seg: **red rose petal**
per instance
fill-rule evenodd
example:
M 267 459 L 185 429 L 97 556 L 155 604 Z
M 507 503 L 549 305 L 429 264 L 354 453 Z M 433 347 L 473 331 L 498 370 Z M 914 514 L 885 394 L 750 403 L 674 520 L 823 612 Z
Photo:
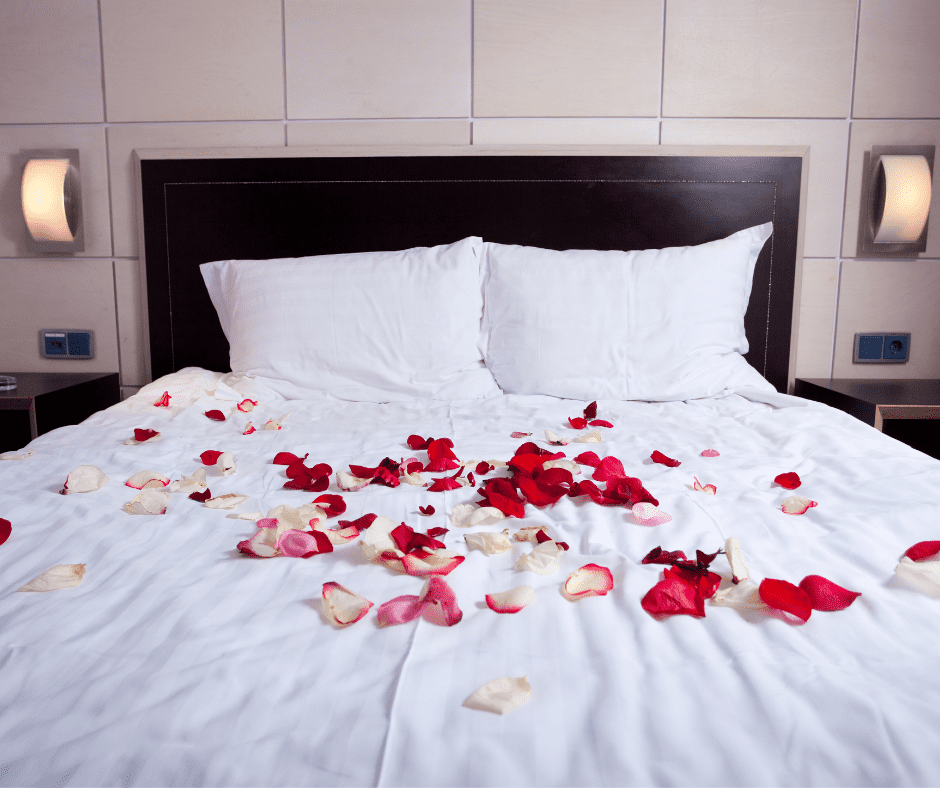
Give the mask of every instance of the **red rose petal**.
M 142 429 L 134 428 L 134 439 L 139 442 L 144 442 L 151 439 L 160 433 L 151 429 Z
M 668 457 L 657 450 L 654 450 L 651 455 L 652 461 L 669 467 L 677 467 L 682 463 L 679 461 Z
M 309 558 L 316 554 L 333 552 L 333 545 L 327 534 L 317 530 L 301 532 L 312 537 L 316 544 L 313 548 L 299 556 L 305 559 Z
M 0 517 L 0 544 L 4 544 L 10 536 L 12 532 L 12 525 L 10 521 Z
M 480 461 L 477 465 L 474 470 L 475 473 L 480 476 L 484 475 L 488 473 L 494 469 L 495 467 L 484 461 Z
M 316 498 L 313 503 L 325 511 L 327 517 L 330 518 L 340 515 L 346 511 L 347 506 L 342 496 L 335 494 L 325 494 Z
M 377 517 L 373 512 L 362 516 L 356 520 L 352 521 L 337 521 L 337 526 L 340 528 L 354 527 L 360 532 L 369 528 L 373 523 Z
M 845 609 L 852 604 L 857 597 L 861 595 L 860 592 L 854 592 L 844 588 L 823 577 L 816 575 L 809 575 L 800 582 L 799 587 L 807 595 L 814 610 L 825 611 L 833 611 Z
M 206 411 L 204 415 L 208 418 L 212 420 L 219 421 L 225 421 L 225 415 L 219 410 L 209 410 L 211 411 Z
M 613 424 L 608 421 L 595 419 L 589 422 L 589 426 L 596 427 L 601 427 L 612 428 Z
M 427 506 L 419 506 L 419 511 L 422 515 L 426 516 L 430 516 L 435 513 L 435 509 L 432 504 Z
M 597 414 L 597 402 L 595 401 L 589 404 L 584 410 L 583 413 L 586 420 L 595 419 Z
M 602 459 L 592 475 L 592 479 L 599 481 L 607 481 L 626 477 L 626 473 L 620 460 L 613 456 L 609 456 Z
M 786 473 L 782 473 L 775 477 L 774 482 L 787 489 L 795 489 L 801 486 L 801 481 L 799 476 L 794 472 L 790 472 Z
M 704 601 L 697 588 L 686 583 L 674 576 L 670 576 L 656 584 L 644 597 L 641 603 L 643 609 L 655 617 L 683 614 L 699 618 L 705 617 Z
M 417 451 L 427 449 L 427 448 L 433 440 L 432 438 L 425 439 L 418 435 L 412 435 L 407 438 L 407 444 L 411 449 Z
M 303 557 L 321 552 L 316 537 L 313 532 L 307 532 L 296 529 L 285 529 L 278 539 L 277 548 L 285 555 L 291 557 Z
M 208 450 L 200 454 L 200 459 L 205 466 L 212 466 L 216 464 L 219 458 L 223 453 L 222 451 Z
M 789 613 L 804 622 L 808 620 L 812 611 L 812 603 L 806 592 L 798 587 L 786 581 L 767 578 L 761 582 L 759 588 L 759 596 L 769 607 Z
M 573 418 L 569 417 L 568 419 L 570 426 L 574 429 L 578 430 L 582 430 L 586 428 L 587 424 L 587 419 L 578 417 Z
M 199 502 L 204 502 L 212 497 L 210 490 L 208 488 L 201 492 L 195 492 L 191 493 L 188 497 L 193 500 Z
M 914 545 L 906 551 L 904 555 L 914 561 L 922 561 L 935 555 L 940 551 L 940 541 L 923 541 Z
M 166 390 L 163 395 L 159 399 L 153 403 L 155 407 L 168 407 L 171 397 Z
M 279 452 L 272 462 L 277 465 L 286 465 L 288 466 L 298 461 L 303 462 L 310 454 L 305 454 L 302 459 L 290 452 Z
M 443 477 L 434 481 L 427 489 L 433 492 L 445 492 L 450 490 L 459 489 L 463 486 L 456 479 L 449 477 Z
M 641 561 L 642 564 L 671 564 L 678 560 L 688 560 L 683 551 L 665 551 L 660 547 L 655 547 Z
M 574 461 L 580 464 L 596 468 L 599 466 L 601 461 L 598 455 L 592 451 L 586 451 L 574 458 Z
M 449 529 L 442 527 L 435 527 L 428 529 L 428 536 L 436 539 L 443 536 L 448 533 Z M 433 510 L 433 506 L 427 507 L 428 508 Z M 430 513 L 433 514 L 433 511 Z

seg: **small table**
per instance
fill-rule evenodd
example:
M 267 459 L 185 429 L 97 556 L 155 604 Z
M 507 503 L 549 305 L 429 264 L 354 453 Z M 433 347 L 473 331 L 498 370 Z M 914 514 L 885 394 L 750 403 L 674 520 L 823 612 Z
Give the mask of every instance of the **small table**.
M 62 426 L 79 423 L 94 413 L 120 401 L 119 373 L 35 373 L 5 372 L 0 369 L 0 373 L 15 376 L 18 388 L 0 391 L 0 453 L 19 449 L 40 435 Z
M 940 458 L 940 421 L 932 421 L 940 419 L 940 379 L 796 379 L 794 393 L 798 396 L 824 403 L 850 414 L 879 430 L 929 455 Z

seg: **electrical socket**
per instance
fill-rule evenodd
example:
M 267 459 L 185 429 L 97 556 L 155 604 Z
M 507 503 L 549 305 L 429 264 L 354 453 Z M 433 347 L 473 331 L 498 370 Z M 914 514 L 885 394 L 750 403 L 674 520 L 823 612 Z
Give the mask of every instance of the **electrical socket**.
M 866 332 L 855 334 L 854 352 L 854 363 L 906 363 L 909 358 L 911 334 L 899 332 L 873 333 Z
M 90 330 L 64 329 L 44 329 L 39 331 L 40 355 L 44 358 L 75 359 L 94 359 L 94 332 Z

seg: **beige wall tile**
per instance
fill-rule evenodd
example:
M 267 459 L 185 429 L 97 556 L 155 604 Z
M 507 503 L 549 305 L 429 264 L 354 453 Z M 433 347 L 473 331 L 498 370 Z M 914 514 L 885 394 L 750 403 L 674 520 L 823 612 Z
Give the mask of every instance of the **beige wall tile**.
M 604 119 L 554 118 L 522 118 L 518 119 L 474 119 L 473 124 L 473 144 L 632 144 L 655 145 L 659 143 L 659 122 L 654 119 Z
M 0 260 L 0 291 L 3 297 L 3 307 L 0 311 L 0 333 L 5 339 L 0 345 L 0 367 L 22 372 L 90 372 L 119 370 L 115 317 L 114 282 L 111 259 L 48 259 Z M 95 358 L 88 360 L 69 360 L 45 359 L 40 356 L 38 333 L 42 328 L 91 329 L 95 335 Z
M 662 0 L 541 0 L 476 0 L 474 7 L 474 116 L 657 116 L 659 112 L 659 91 L 661 72 L 663 8 Z
M 808 256 L 821 257 L 838 257 L 841 234 L 841 208 L 844 189 L 849 126 L 846 121 L 826 120 L 813 121 L 797 120 L 743 120 L 664 120 L 662 124 L 662 144 L 773 145 L 807 145 L 811 147 L 809 169 L 809 188 L 803 253 Z
M 282 119 L 284 115 L 283 82 L 283 44 L 280 0 L 240 0 L 236 5 L 229 0 L 100 0 L 107 119 L 112 122 L 129 121 Z
M 145 332 L 150 330 L 145 324 L 146 311 L 144 307 L 145 288 L 143 271 L 140 261 L 136 259 L 114 259 L 114 285 L 116 301 L 117 337 L 120 350 L 121 380 L 123 386 L 140 386 L 147 382 L 147 365 L 144 355 L 147 345 Z
M 284 128 L 281 122 L 266 123 L 211 123 L 114 125 L 108 127 L 108 154 L 111 182 L 111 200 L 114 228 L 114 256 L 135 257 L 139 255 L 136 217 L 137 186 L 132 156 L 134 148 L 181 148 L 255 146 L 284 146 Z
M 857 0 L 776 0 L 767 3 L 750 0 L 668 0 L 666 11 L 663 104 L 663 116 L 768 117 L 847 117 L 849 111 Z
M 85 251 L 77 255 L 81 257 L 111 257 L 111 234 L 108 207 L 108 187 L 104 127 L 99 125 L 0 125 L 0 257 L 27 257 L 35 255 L 26 248 L 26 228 L 21 209 L 20 184 L 22 175 L 20 153 L 25 150 L 68 148 L 79 150 L 84 238 Z
M 937 319 L 937 307 L 940 302 L 940 268 L 935 261 L 923 260 L 854 260 L 843 262 L 840 282 L 833 377 L 840 378 L 940 378 L 940 323 Z M 910 360 L 904 364 L 858 364 L 853 362 L 855 332 L 911 332 Z
M 288 122 L 287 127 L 288 145 L 343 145 L 426 144 L 470 144 L 470 122 L 466 120 L 429 120 L 425 121 L 360 121 Z
M 127 399 L 137 393 L 140 389 L 140 387 L 134 386 L 121 386 L 121 399 L 123 400 Z
M 936 0 L 862 0 L 859 22 L 858 43 L 854 89 L 853 118 L 935 118 L 940 116 L 940 2 Z
M 288 119 L 468 117 L 470 108 L 471 0 L 285 0 L 285 36 Z
M 61 123 L 100 122 L 104 120 L 101 80 L 98 10 L 96 0 L 76 0 L 52 3 L 33 0 L 3 0 L 0 8 L 0 123 Z
M 842 254 L 846 257 L 854 257 L 857 253 L 857 242 L 862 202 L 862 190 L 865 153 L 870 153 L 872 145 L 934 145 L 940 153 L 940 120 L 920 121 L 897 120 L 893 121 L 853 121 L 851 125 L 846 187 L 845 214 L 842 245 Z M 927 247 L 922 257 L 940 258 L 940 165 L 940 156 L 935 161 L 931 210 L 928 226 Z
M 838 278 L 838 260 L 804 258 L 803 264 L 799 322 L 799 339 L 797 351 L 796 376 L 806 378 L 830 377 L 831 370 Z

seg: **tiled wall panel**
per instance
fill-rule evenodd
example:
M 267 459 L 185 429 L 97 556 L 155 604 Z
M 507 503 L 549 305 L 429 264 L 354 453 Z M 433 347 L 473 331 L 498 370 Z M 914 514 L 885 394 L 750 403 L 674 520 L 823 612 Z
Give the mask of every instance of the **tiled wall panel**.
M 474 7 L 474 116 L 657 116 L 659 107 L 663 5 L 660 0 L 546 0 L 536 3 L 529 0 L 476 0 Z
M 415 144 L 424 145 L 451 144 L 470 144 L 470 124 L 469 120 L 430 120 L 426 121 L 348 121 L 292 122 L 287 124 L 287 145 L 357 145 Z
M 655 119 L 560 118 L 546 119 L 542 118 L 490 119 L 483 118 L 473 121 L 473 140 L 475 144 L 630 144 L 658 145 L 658 123 Z
M 288 118 L 294 119 L 309 118 L 365 118 L 468 117 L 470 110 L 470 86 L 468 78 L 471 54 L 471 0 L 397 0 L 393 2 L 370 0 L 285 0 L 285 34 Z
M 825 378 L 830 376 L 835 319 L 837 302 L 838 262 L 833 259 L 804 258 L 803 266 L 799 321 L 799 342 L 796 366 L 796 377 Z
M 63 123 L 100 122 L 104 120 L 97 1 L 93 0 L 71 0 L 67 2 L 38 2 L 34 0 L 3 0 L 0 4 L 0 123 Z
M 100 0 L 107 121 L 167 121 L 272 119 L 283 117 L 283 46 L 281 0 L 158 0 Z
M 848 117 L 849 107 L 857 0 L 774 0 L 768 3 L 751 0 L 670 0 L 666 5 L 663 105 L 664 117 L 796 117 L 817 118 Z

